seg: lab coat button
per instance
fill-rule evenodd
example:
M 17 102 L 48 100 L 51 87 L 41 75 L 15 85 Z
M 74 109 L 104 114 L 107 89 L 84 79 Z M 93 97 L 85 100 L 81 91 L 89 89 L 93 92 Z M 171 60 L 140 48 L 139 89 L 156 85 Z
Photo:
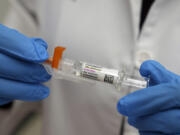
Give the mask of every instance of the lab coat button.
M 142 63 L 147 60 L 153 59 L 152 53 L 146 50 L 141 50 L 137 52 L 136 53 L 136 67 L 139 68 Z

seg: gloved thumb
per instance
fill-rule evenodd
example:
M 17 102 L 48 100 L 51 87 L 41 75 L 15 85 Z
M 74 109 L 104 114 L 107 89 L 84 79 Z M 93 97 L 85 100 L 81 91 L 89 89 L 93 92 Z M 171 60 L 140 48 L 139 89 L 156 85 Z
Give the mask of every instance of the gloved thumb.
M 159 63 L 156 61 L 152 60 L 148 60 L 143 63 L 142 64 L 140 68 L 140 71 L 139 71 L 141 75 L 145 77 L 149 77 L 150 79 L 150 86 L 155 85 L 162 83 L 166 83 L 174 79 L 174 77 L 175 79 L 177 75 L 176 75 L 173 73 L 169 71 Z

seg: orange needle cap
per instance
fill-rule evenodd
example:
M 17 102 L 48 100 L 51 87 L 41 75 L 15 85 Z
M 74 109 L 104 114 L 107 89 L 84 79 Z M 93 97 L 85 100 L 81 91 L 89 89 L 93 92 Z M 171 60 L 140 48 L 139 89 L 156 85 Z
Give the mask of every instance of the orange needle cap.
M 55 48 L 54 53 L 52 64 L 52 68 L 54 68 L 58 69 L 59 63 L 60 62 L 62 58 L 63 52 L 66 48 L 58 46 L 58 47 Z

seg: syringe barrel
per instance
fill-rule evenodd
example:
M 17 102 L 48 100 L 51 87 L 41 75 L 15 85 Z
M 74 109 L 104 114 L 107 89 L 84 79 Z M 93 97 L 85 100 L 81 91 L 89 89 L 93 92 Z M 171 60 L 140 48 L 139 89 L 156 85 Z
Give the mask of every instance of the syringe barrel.
M 132 87 L 140 89 L 145 88 L 149 86 L 149 78 L 146 78 L 133 75 L 129 75 L 123 72 L 119 72 L 119 78 L 115 84 L 115 86 L 118 90 L 119 89 L 123 86 Z
M 120 70 L 106 68 L 92 64 L 91 64 L 84 62 L 79 61 L 75 61 L 68 59 L 62 59 L 60 63 L 59 64 L 59 68 L 54 70 L 53 76 L 56 78 L 61 79 L 69 80 L 74 81 L 84 81 L 88 82 L 97 81 L 107 83 L 113 85 L 118 89 L 120 89 L 121 86 L 135 87 L 140 89 L 148 86 L 148 80 L 146 80 L 143 78 L 138 77 L 134 76 L 130 76 L 123 72 L 118 71 Z

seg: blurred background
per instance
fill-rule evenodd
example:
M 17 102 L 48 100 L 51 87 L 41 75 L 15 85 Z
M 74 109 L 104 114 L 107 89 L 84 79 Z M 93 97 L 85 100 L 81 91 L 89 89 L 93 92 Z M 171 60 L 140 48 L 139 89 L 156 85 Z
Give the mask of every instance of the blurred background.
M 13 132 L 12 135 L 41 135 L 42 120 L 41 116 L 42 118 L 41 108 L 36 109 L 32 108 L 33 109 L 28 109 L 24 107 L 24 110 L 20 110 L 19 108 L 19 113 L 17 110 L 17 115 L 21 115 L 22 116 L 17 123 Z M 10 5 L 8 0 L 0 0 L 0 23 L 3 23 L 3 21 L 5 18 L 7 12 Z M 8 113 L 12 110 L 12 106 L 10 107 L 4 108 L 0 108 L 0 113 Z M 8 118 L 8 120 L 11 119 L 12 123 L 16 123 L 17 118 Z M 30 102 L 29 105 L 27 102 L 26 106 L 30 106 Z M 6 128 L 8 129 L 2 129 L 5 130 L 9 130 L 9 127 Z M 2 135 L 3 134 L 1 130 L 0 133 L 0 135 Z M 40 105 L 41 107 L 41 104 Z

